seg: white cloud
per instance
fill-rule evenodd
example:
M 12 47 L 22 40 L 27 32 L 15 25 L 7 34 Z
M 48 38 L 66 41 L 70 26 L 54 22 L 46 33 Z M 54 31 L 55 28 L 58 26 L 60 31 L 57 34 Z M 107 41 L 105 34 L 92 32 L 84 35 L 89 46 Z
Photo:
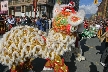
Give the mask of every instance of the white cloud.
M 98 10 L 98 6 L 100 3 L 96 5 L 92 3 L 91 5 L 83 5 L 79 6 L 79 9 L 83 9 L 84 10 L 86 14 L 95 14 L 97 11 Z

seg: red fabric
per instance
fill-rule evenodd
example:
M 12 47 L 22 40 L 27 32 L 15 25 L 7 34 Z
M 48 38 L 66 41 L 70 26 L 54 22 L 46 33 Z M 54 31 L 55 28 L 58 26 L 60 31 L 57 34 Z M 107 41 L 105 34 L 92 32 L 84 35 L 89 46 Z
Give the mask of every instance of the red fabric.
M 45 36 L 42 36 L 42 37 L 44 40 L 45 42 L 46 40 Z
M 86 23 L 84 23 L 84 28 L 88 28 L 88 24 Z
M 9 29 L 13 28 L 12 27 L 11 23 L 9 26 Z
M 61 69 L 59 69 L 58 72 L 65 72 Z
M 75 14 L 76 13 L 74 9 L 74 8 L 68 6 L 64 7 L 65 8 L 61 11 L 65 11 L 67 9 L 71 10 L 73 14 L 74 13 Z
M 106 31 L 108 31 L 108 27 L 106 27 Z

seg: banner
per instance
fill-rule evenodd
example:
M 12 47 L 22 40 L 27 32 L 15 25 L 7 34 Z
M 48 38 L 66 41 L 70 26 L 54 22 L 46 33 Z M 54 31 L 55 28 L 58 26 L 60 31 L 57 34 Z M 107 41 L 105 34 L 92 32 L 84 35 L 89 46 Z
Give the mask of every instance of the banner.
M 1 11 L 7 11 L 8 9 L 8 1 L 1 1 Z

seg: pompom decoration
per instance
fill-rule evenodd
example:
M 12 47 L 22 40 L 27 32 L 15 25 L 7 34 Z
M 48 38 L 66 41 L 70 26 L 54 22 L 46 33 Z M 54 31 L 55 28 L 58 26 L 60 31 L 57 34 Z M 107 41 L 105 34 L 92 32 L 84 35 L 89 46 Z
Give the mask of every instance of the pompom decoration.
M 48 60 L 45 66 L 48 67 L 52 68 L 53 66 L 55 70 L 53 71 L 55 72 L 69 72 L 68 68 L 64 63 L 64 59 L 60 59 L 62 58 L 59 56 L 54 57 L 57 58 L 53 60 L 47 59 Z
M 67 16 L 62 14 L 61 12 L 54 20 L 53 23 L 53 27 L 56 32 L 59 32 L 70 33 L 70 26 L 72 25 L 68 24 Z M 67 13 L 68 13 L 68 12 L 67 11 Z
M 46 33 L 41 31 L 36 28 L 28 26 L 17 26 L 13 28 L 8 32 L 4 34 L 2 39 L 0 41 L 0 63 L 9 67 L 10 70 L 11 68 L 11 72 L 22 72 L 23 69 L 31 70 L 32 69 L 31 62 L 35 58 L 39 57 L 45 59 L 49 60 L 48 61 L 45 65 L 47 67 L 55 68 L 54 69 L 55 72 L 69 72 L 68 69 L 68 68 L 64 63 L 64 59 L 60 59 L 62 58 L 59 56 L 63 56 L 64 53 L 70 51 L 71 51 L 71 47 L 75 47 L 76 38 L 77 36 L 75 31 L 77 31 L 78 25 L 82 23 L 84 19 L 84 11 L 79 11 L 77 12 L 74 10 L 73 9 L 75 3 L 73 2 L 71 2 L 70 5 L 65 5 L 55 4 L 53 11 L 53 20 L 52 29 L 49 30 L 49 32 L 48 37 Z M 79 55 L 79 51 L 75 49 L 74 48 L 76 54 L 74 55 Z M 84 30 L 85 34 L 87 33 Z M 62 7 L 63 9 L 60 8 Z M 82 60 L 84 60 L 83 58 Z

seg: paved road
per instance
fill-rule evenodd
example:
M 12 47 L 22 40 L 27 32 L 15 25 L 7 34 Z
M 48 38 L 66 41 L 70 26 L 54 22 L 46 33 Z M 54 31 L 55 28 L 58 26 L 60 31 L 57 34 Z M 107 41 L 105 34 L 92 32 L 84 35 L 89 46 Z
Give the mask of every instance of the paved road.
M 91 38 L 93 39 L 89 39 L 81 41 L 81 43 L 83 54 L 86 58 L 86 61 L 79 62 L 75 60 L 74 56 L 73 55 L 71 59 L 72 61 L 68 63 L 65 64 L 69 66 L 69 68 L 70 72 L 104 72 L 102 71 L 103 69 L 103 68 L 100 64 L 100 58 L 102 53 L 104 49 L 104 45 L 103 43 L 101 47 L 101 44 L 97 38 Z M 54 72 L 52 71 L 42 71 L 44 65 L 46 61 L 43 59 L 38 59 L 40 58 L 36 59 L 33 61 L 33 64 L 35 72 Z M 0 65 L 0 72 L 10 72 L 5 70 L 8 70 L 8 68 L 4 66 Z

